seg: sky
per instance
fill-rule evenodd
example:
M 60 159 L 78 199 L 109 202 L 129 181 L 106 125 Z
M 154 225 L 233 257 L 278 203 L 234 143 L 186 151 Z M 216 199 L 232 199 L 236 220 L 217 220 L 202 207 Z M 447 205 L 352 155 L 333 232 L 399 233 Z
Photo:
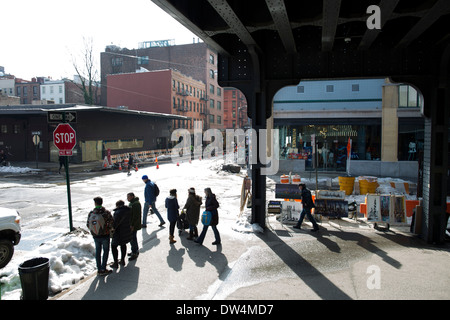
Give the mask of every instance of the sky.
M 7 6 L 2 6 L 1 15 L 3 31 L 0 43 L 0 66 L 5 67 L 5 73 L 27 80 L 38 76 L 51 77 L 55 81 L 64 77 L 71 78 L 76 74 L 73 65 L 74 60 L 80 65 L 84 47 L 85 39 L 92 39 L 95 57 L 100 74 L 99 62 L 101 53 L 107 45 L 113 44 L 123 48 L 133 49 L 138 47 L 139 42 L 155 40 L 175 39 L 176 45 L 191 43 L 198 38 L 161 9 L 150 0 L 133 0 L 129 1 L 113 0 L 82 0 L 72 1 L 50 0 L 22 0 L 9 2 Z

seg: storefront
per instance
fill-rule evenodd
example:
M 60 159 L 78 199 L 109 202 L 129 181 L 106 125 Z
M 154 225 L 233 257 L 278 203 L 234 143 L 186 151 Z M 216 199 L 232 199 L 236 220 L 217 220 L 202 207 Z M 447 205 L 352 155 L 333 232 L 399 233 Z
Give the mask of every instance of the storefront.
M 353 119 L 333 119 L 332 122 L 325 119 L 321 121 L 316 119 L 292 120 L 288 123 L 285 121 L 275 119 L 274 128 L 279 129 L 280 145 L 280 160 L 305 160 L 305 171 L 317 169 L 323 171 L 345 171 L 347 159 L 347 147 L 350 137 L 351 143 L 351 160 L 380 160 L 381 148 L 381 126 L 380 119 L 367 119 L 361 120 Z M 317 157 L 314 164 L 313 150 L 317 149 Z

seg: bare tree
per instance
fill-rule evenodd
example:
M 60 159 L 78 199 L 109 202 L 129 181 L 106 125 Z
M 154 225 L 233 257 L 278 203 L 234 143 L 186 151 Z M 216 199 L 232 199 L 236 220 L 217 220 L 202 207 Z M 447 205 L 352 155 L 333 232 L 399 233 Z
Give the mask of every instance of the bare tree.
M 82 63 L 80 67 L 77 63 L 73 55 L 72 58 L 72 63 L 75 70 L 79 78 L 80 82 L 71 80 L 82 92 L 84 96 L 84 102 L 89 105 L 98 104 L 99 74 L 97 69 L 95 66 L 95 61 L 93 53 L 93 41 L 91 37 L 87 39 L 83 37 L 84 48 L 82 54 Z

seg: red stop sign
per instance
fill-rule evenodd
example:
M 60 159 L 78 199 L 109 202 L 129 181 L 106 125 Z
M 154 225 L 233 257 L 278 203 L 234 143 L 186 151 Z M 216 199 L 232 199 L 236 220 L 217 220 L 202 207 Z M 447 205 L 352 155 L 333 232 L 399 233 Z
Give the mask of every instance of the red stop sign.
M 56 128 L 53 133 L 53 140 L 54 144 L 59 150 L 59 155 L 66 156 L 72 156 L 72 150 L 76 144 L 76 133 L 74 129 L 70 125 L 66 123 L 61 123 Z

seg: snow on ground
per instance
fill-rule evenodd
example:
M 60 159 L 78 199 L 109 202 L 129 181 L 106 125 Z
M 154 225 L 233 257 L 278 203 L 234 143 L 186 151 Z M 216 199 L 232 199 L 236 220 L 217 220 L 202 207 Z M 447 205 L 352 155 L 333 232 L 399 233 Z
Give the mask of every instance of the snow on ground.
M 187 190 L 191 187 L 195 187 L 199 195 L 203 196 L 203 189 L 208 186 L 219 197 L 221 217 L 235 221 L 230 230 L 220 232 L 236 232 L 240 234 L 244 233 L 263 232 L 259 225 L 250 225 L 248 217 L 251 210 L 246 208 L 240 215 L 240 196 L 243 179 L 247 173 L 243 170 L 237 175 L 220 170 L 225 161 L 221 158 L 207 160 L 196 160 L 190 164 L 182 162 L 179 167 L 172 163 L 161 165 L 160 170 L 156 170 L 152 167 L 141 169 L 130 178 L 124 179 L 124 173 L 116 173 L 100 176 L 76 184 L 85 190 L 92 189 L 92 198 L 102 189 L 104 200 L 104 206 L 109 210 L 118 198 L 123 198 L 131 190 L 139 190 L 139 196 L 143 204 L 143 184 L 140 178 L 143 174 L 149 174 L 151 179 L 156 182 L 162 191 L 157 203 L 158 209 L 163 217 L 167 217 L 163 200 L 170 189 L 174 188 L 178 189 L 178 200 L 181 206 L 185 203 L 187 196 Z M 96 271 L 95 254 L 95 245 L 92 237 L 85 229 L 85 215 L 91 208 L 93 204 L 91 199 L 75 204 L 73 210 L 75 216 L 79 211 L 79 217 L 74 217 L 76 231 L 66 234 L 62 234 L 54 240 L 47 241 L 35 249 L 24 253 L 16 253 L 9 265 L 0 270 L 1 299 L 10 300 L 20 300 L 21 288 L 18 266 L 23 262 L 36 257 L 45 257 L 49 259 L 50 268 L 49 281 L 49 289 L 51 293 L 57 293 L 67 288 Z M 378 191 L 396 194 L 400 192 L 390 186 L 390 182 L 403 183 L 403 180 L 388 178 L 378 178 L 380 186 Z M 280 182 L 273 179 L 267 178 L 267 201 L 275 199 L 275 184 Z M 1 167 L 0 172 L 28 173 L 37 171 L 36 169 L 7 167 Z M 51 229 L 51 220 L 54 215 L 57 220 L 60 215 L 56 212 L 44 218 L 46 226 L 39 230 L 42 234 Z M 354 195 L 346 197 L 348 201 L 364 202 L 364 196 Z M 333 185 L 338 185 L 337 178 L 332 181 Z M 74 185 L 72 193 L 77 192 Z M 309 181 L 302 177 L 302 181 Z M 26 232 L 23 227 L 22 233 Z

